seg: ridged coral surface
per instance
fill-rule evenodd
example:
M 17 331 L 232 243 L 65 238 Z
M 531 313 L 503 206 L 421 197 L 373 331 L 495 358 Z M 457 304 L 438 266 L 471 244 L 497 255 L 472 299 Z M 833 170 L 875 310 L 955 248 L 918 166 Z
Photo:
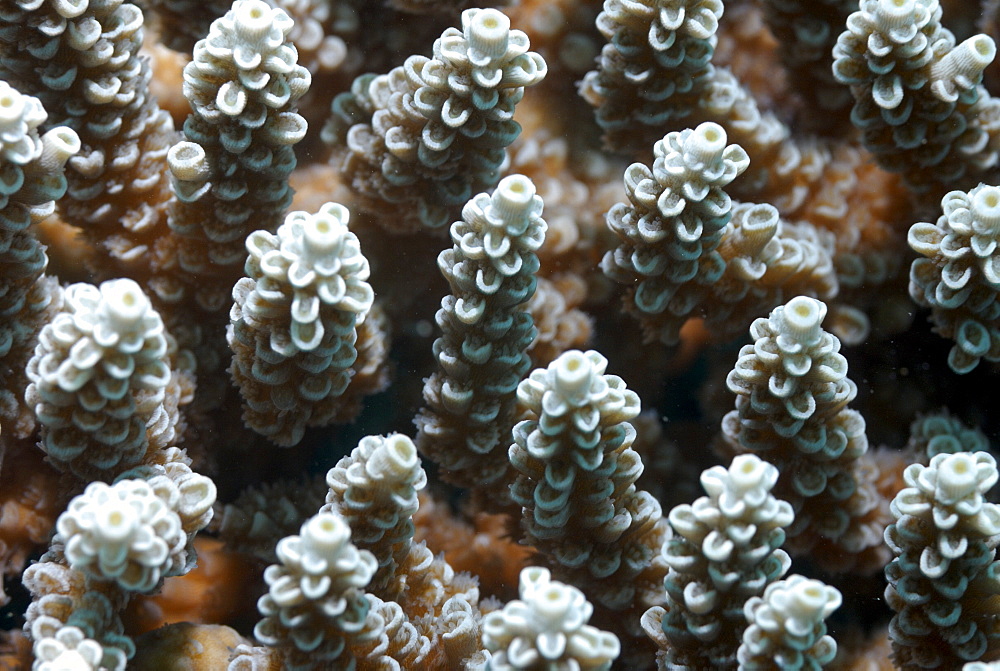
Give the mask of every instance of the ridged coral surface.
M 461 29 L 448 28 L 434 44 L 433 58 L 414 56 L 388 74 L 359 80 L 361 90 L 352 93 L 354 99 L 341 102 L 366 110 L 368 119 L 336 119 L 337 102 L 333 123 L 350 129 L 346 131 L 329 128 L 328 142 L 347 141 L 344 169 L 365 210 L 394 213 L 384 223 L 390 230 L 412 231 L 419 227 L 440 228 L 477 192 L 497 183 L 507 148 L 520 133 L 520 125 L 511 118 L 526 88 L 540 82 L 546 74 L 545 60 L 530 50 L 527 35 L 511 27 L 509 18 L 496 10 L 472 8 L 462 12 Z
M 500 480 L 506 486 L 508 433 L 514 422 L 516 386 L 532 365 L 527 350 L 537 334 L 526 304 L 534 294 L 539 261 L 536 253 L 545 239 L 547 225 L 542 216 L 542 202 L 532 181 L 521 174 L 505 177 L 492 195 L 481 193 L 467 203 L 461 220 L 451 225 L 452 248 L 444 250 L 438 257 L 438 264 L 453 292 L 443 299 L 435 318 L 442 335 L 433 344 L 440 369 L 427 380 L 423 389 L 426 406 L 415 419 L 418 428 L 417 443 L 423 454 L 446 470 L 444 478 L 460 486 L 483 485 Z
M 287 642 L 294 646 L 288 668 L 314 668 L 315 663 L 349 665 L 350 656 L 341 657 L 345 638 L 363 640 L 373 634 L 362 631 L 369 607 L 363 592 L 375 571 L 377 564 L 373 554 L 358 550 L 350 541 L 350 529 L 338 514 L 326 512 L 313 516 L 304 523 L 299 534 L 286 537 L 279 542 L 277 548 L 278 563 L 267 567 L 264 576 L 270 590 L 260 599 L 259 608 L 264 617 L 255 628 L 256 637 L 267 645 L 277 646 Z
M 633 608 L 644 593 L 643 585 L 651 576 L 638 580 L 658 548 L 664 533 L 659 502 L 634 484 L 642 469 L 642 462 L 631 447 L 636 431 L 629 422 L 639 413 L 638 398 L 618 376 L 606 374 L 607 360 L 597 352 L 568 351 L 544 369 L 537 369 L 518 386 L 518 398 L 531 417 L 514 426 L 510 460 L 517 477 L 510 489 L 512 501 L 523 507 L 522 529 L 526 540 L 546 555 L 554 565 L 556 576 L 586 576 L 594 582 L 592 597 L 600 604 L 614 610 Z
M 597 70 L 587 74 L 581 84 L 581 93 L 596 110 L 596 120 L 605 132 L 605 141 L 612 147 L 632 147 L 653 142 L 663 124 L 674 123 L 692 114 L 692 103 L 706 85 L 713 72 L 711 61 L 717 39 L 715 34 L 724 8 L 721 0 L 644 0 L 637 2 L 607 0 L 595 23 L 608 42 L 602 49 Z
M 57 523 L 59 537 L 66 545 L 66 553 L 70 566 L 83 571 L 98 580 L 116 580 L 128 589 L 143 592 L 152 590 L 163 576 L 180 573 L 184 566 L 183 547 L 186 540 L 178 514 L 144 481 L 124 479 L 111 486 L 100 482 L 92 483 L 83 494 L 72 501 Z
M 692 505 L 682 504 L 670 511 L 669 520 L 675 535 L 663 544 L 663 560 L 671 568 L 665 580 L 666 606 L 652 609 L 645 614 L 643 624 L 650 636 L 660 644 L 667 664 L 683 668 L 696 668 L 707 658 L 715 668 L 734 668 L 735 654 L 745 623 L 742 606 L 752 597 L 762 596 L 766 588 L 784 575 L 792 562 L 781 548 L 785 537 L 784 530 L 794 519 L 791 505 L 774 497 L 771 492 L 778 478 L 778 469 L 754 455 L 738 455 L 727 469 L 719 465 L 703 472 L 700 482 L 708 495 L 697 499 Z M 658 623 L 663 633 L 655 631 Z
M 233 289 L 232 325 L 227 337 L 233 353 L 232 375 L 244 398 L 244 422 L 279 445 L 290 446 L 300 440 L 306 427 L 351 419 L 338 400 L 350 383 L 358 353 L 356 348 L 357 330 L 372 305 L 375 295 L 367 281 L 370 270 L 356 237 L 348 228 L 349 211 L 337 203 L 327 203 L 316 213 L 292 212 L 274 235 L 265 230 L 254 231 L 247 239 L 246 275 Z
M 614 635 L 588 624 L 593 608 L 578 589 L 551 579 L 549 571 L 539 567 L 528 567 L 521 572 L 519 590 L 520 599 L 508 603 L 503 610 L 491 613 L 484 620 L 484 645 L 492 654 L 488 667 L 497 671 L 544 668 L 553 670 L 586 669 L 608 669 L 620 652 L 620 643 Z
M 1000 595 L 1000 564 L 995 559 L 997 542 L 1000 538 L 1000 507 L 986 500 L 984 494 L 996 483 L 998 476 L 995 458 L 985 451 L 935 455 L 928 466 L 913 463 L 904 473 L 906 486 L 892 501 L 892 512 L 896 521 L 886 529 L 886 541 L 896 556 L 886 569 L 886 601 L 897 613 L 889 626 L 896 662 L 902 669 L 946 668 L 996 654 L 1000 642 L 983 603 Z
M 859 9 L 847 18 L 847 29 L 838 39 L 834 51 L 833 72 L 838 81 L 851 87 L 856 101 L 851 113 L 852 122 L 862 130 L 865 145 L 889 171 L 900 172 L 918 190 L 940 190 L 940 184 L 976 176 L 997 165 L 996 145 L 989 140 L 989 125 L 997 122 L 997 103 L 980 84 L 983 71 L 996 55 L 996 45 L 988 35 L 976 35 L 958 45 L 952 32 L 941 24 L 942 10 L 938 0 L 862 0 Z
M 177 238 L 177 261 L 190 277 L 187 290 L 202 308 L 215 313 L 226 309 L 232 284 L 239 278 L 245 256 L 244 239 L 255 230 L 275 231 L 293 197 L 287 179 L 297 162 L 292 146 L 304 138 L 308 124 L 296 111 L 296 102 L 309 90 L 310 72 L 297 63 L 297 51 L 287 37 L 294 23 L 287 13 L 258 0 L 242 0 L 210 26 L 209 34 L 195 45 L 192 61 L 184 68 L 184 93 L 193 110 L 184 125 L 185 140 L 171 147 L 167 160 L 176 197 L 167 222 Z M 158 280 L 158 285 L 170 284 L 166 274 Z
M 994 362 L 1000 360 L 1000 253 L 996 250 L 1000 237 L 1000 188 L 981 184 L 968 192 L 951 191 L 942 198 L 941 205 L 944 214 L 934 223 L 916 223 L 909 229 L 908 240 L 911 248 L 923 257 L 915 260 L 910 269 L 910 295 L 918 304 L 932 308 L 932 318 L 940 334 L 956 341 L 948 355 L 948 364 L 956 373 L 968 373 L 984 359 Z
M 792 555 L 831 543 L 837 550 L 819 561 L 847 565 L 856 560 L 869 564 L 868 570 L 874 570 L 882 559 L 879 534 L 880 513 L 873 483 L 874 468 L 868 464 L 865 424 L 860 414 L 846 407 L 854 398 L 858 388 L 847 375 L 847 360 L 840 352 L 840 341 L 820 326 L 826 314 L 825 303 L 801 295 L 774 309 L 769 317 L 757 319 L 750 328 L 755 344 L 743 346 L 738 362 L 726 381 L 729 389 L 737 395 L 736 408 L 723 419 L 723 433 L 734 449 L 768 457 L 782 472 L 776 495 L 790 501 L 795 511 L 795 522 L 788 531 Z
M 35 423 L 23 402 L 12 390 L 24 383 L 24 365 L 39 331 L 60 305 L 62 296 L 58 283 L 44 276 L 48 260 L 43 246 L 27 229 L 52 213 L 55 201 L 65 193 L 67 185 L 64 175 L 64 163 L 80 149 L 79 136 L 66 126 L 58 126 L 43 134 L 40 127 L 46 121 L 47 115 L 39 100 L 18 91 L 5 82 L 0 82 L 0 232 L 0 357 L 4 370 L 0 374 L 0 416 L 13 434 L 27 435 Z
M 842 604 L 842 596 L 837 589 L 798 574 L 769 585 L 762 596 L 749 599 L 745 609 L 748 626 L 743 636 L 743 642 L 737 654 L 741 670 L 754 671 L 776 668 L 793 670 L 822 668 L 832 661 L 837 651 L 836 641 L 826 633 L 825 619 Z
M 135 281 L 123 279 L 103 283 L 100 288 L 84 283 L 69 286 L 65 293 L 65 307 L 39 336 L 39 343 L 28 365 L 29 384 L 25 400 L 34 407 L 43 428 L 45 450 L 56 465 L 85 479 L 111 477 L 140 462 L 148 446 L 147 427 L 164 411 L 163 402 L 170 377 L 167 337 L 160 317 Z
M 602 270 L 613 280 L 629 286 L 628 303 L 631 312 L 640 319 L 646 337 L 669 345 L 678 343 L 680 327 L 690 318 L 704 311 L 702 305 L 710 286 L 719 279 L 726 266 L 717 250 L 723 230 L 732 216 L 732 202 L 724 188 L 746 169 L 749 159 L 741 146 L 727 143 L 726 131 L 716 123 L 705 123 L 696 128 L 668 134 L 654 145 L 654 161 L 651 168 L 636 162 L 625 172 L 625 186 L 630 202 L 616 205 L 608 212 L 608 225 L 623 243 L 603 257 Z

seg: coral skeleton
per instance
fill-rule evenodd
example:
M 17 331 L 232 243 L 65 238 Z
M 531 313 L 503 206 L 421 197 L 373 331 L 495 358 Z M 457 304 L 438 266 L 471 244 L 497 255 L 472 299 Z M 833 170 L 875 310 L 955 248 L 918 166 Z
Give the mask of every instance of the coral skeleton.
M 753 671 L 768 669 L 821 669 L 834 659 L 837 649 L 836 642 L 826 631 L 825 619 L 841 605 L 842 597 L 837 589 L 799 575 L 792 575 L 787 579 L 776 582 L 768 586 L 762 597 L 754 597 L 748 600 L 745 609 L 748 626 L 743 635 L 743 641 L 737 653 L 740 670 Z
M 535 252 L 543 243 L 548 224 L 542 218 L 542 202 L 532 181 L 523 175 L 511 175 L 501 180 L 493 194 L 480 194 L 465 204 L 462 220 L 452 224 L 451 235 L 454 245 L 440 254 L 437 262 L 454 293 L 444 298 L 435 318 L 442 334 L 433 345 L 440 369 L 425 382 L 424 397 L 427 407 L 415 419 L 418 429 L 417 443 L 424 455 L 443 467 L 445 479 L 459 486 L 487 485 L 498 480 L 503 488 L 509 486 L 507 438 L 514 423 L 517 384 L 529 370 L 532 362 L 526 352 L 537 333 L 525 305 L 534 294 L 539 261 Z

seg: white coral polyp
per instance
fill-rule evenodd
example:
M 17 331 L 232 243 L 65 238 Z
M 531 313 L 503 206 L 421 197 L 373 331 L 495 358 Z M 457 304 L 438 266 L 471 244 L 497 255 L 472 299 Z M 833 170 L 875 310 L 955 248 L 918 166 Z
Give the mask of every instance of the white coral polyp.
M 315 215 L 299 211 L 290 213 L 275 234 L 257 230 L 248 237 L 247 246 L 250 256 L 249 267 L 260 269 L 251 273 L 257 284 L 242 306 L 244 319 L 254 326 L 283 319 L 282 311 L 291 318 L 290 339 L 298 351 L 309 351 L 319 346 L 325 333 L 322 313 L 324 306 L 339 311 L 353 313 L 356 325 L 362 323 L 374 300 L 374 293 L 367 280 L 370 274 L 369 264 L 362 252 L 356 235 L 348 230 L 349 213 L 344 206 L 334 203 L 325 203 Z
M 150 333 L 150 326 L 157 332 L 162 329 L 162 325 L 156 317 L 149 319 L 150 325 L 145 321 L 152 315 L 152 305 L 137 283 L 129 279 L 120 279 L 102 283 L 100 287 L 101 301 L 95 306 L 99 318 L 95 325 L 94 337 L 96 342 L 103 347 L 118 345 L 124 352 L 134 353 L 142 347 L 143 341 Z
M 547 370 L 550 389 L 542 396 L 542 410 L 550 415 L 559 416 L 574 408 L 580 407 L 605 395 L 607 391 L 607 384 L 603 377 L 608 361 L 596 351 L 582 352 L 574 350 L 565 353 L 550 364 Z
M 657 196 L 656 207 L 662 217 L 674 217 L 680 215 L 690 202 L 700 202 L 709 197 L 712 187 L 725 187 L 749 166 L 749 157 L 739 144 L 726 145 L 727 136 L 722 126 L 706 121 L 693 129 L 671 132 L 654 144 L 654 161 L 651 173 L 663 192 Z M 643 203 L 640 193 L 636 195 L 637 204 L 647 208 L 653 205 L 648 199 Z
M 442 254 L 438 264 L 446 264 L 456 259 L 447 254 L 458 254 L 475 263 L 455 264 L 454 270 L 475 280 L 475 290 L 466 292 L 457 299 L 473 324 L 485 307 L 481 302 L 487 296 L 493 296 L 504 287 L 504 279 L 524 272 L 522 266 L 543 243 L 548 224 L 542 218 L 543 203 L 531 179 L 523 175 L 509 175 L 500 181 L 492 195 L 482 193 L 469 200 L 463 208 L 462 219 L 451 225 L 450 234 L 457 247 Z
M 86 637 L 78 627 L 69 626 L 60 628 L 53 637 L 42 638 L 34 643 L 33 650 L 35 660 L 32 671 L 96 671 L 109 668 L 101 665 L 104 655 L 104 648 L 98 641 Z
M 170 372 L 165 360 L 167 345 L 162 321 L 134 280 L 121 279 L 103 283 L 100 288 L 84 283 L 73 284 L 66 289 L 65 296 L 67 311 L 59 314 L 40 336 L 40 344 L 36 357 L 41 356 L 37 377 L 54 382 L 64 391 L 75 392 L 97 375 L 129 382 L 131 387 L 147 389 L 163 388 L 169 380 Z
M 376 436 L 365 436 L 349 456 L 328 472 L 327 481 L 330 487 L 341 489 L 338 479 L 343 478 L 346 486 L 355 487 L 362 489 L 376 487 L 380 489 L 392 488 L 395 501 L 402 503 L 410 499 L 412 491 L 422 489 L 426 484 L 426 475 L 420 465 L 420 457 L 412 440 L 406 435 L 396 433 L 386 437 Z M 327 502 L 333 502 L 336 498 L 328 494 Z M 345 462 L 350 464 L 346 469 L 340 468 Z
M 523 175 L 508 175 L 500 181 L 490 199 L 492 212 L 491 223 L 501 226 L 505 236 L 519 235 L 525 231 L 532 220 L 540 217 L 542 209 L 542 199 L 536 195 L 536 188 L 531 179 Z M 491 253 L 490 256 L 500 256 L 502 253 Z
M 493 611 L 483 618 L 483 646 L 493 654 L 490 668 L 495 670 L 540 668 L 557 669 L 608 669 L 620 652 L 620 644 L 617 637 L 587 624 L 594 609 L 581 591 L 574 587 L 552 580 L 549 570 L 539 567 L 528 567 L 521 571 L 519 593 L 521 598 L 510 602 L 500 611 Z
M 948 268 L 954 267 L 954 271 L 943 273 L 942 281 L 948 282 L 951 289 L 963 289 L 973 277 L 967 267 L 970 249 L 984 278 L 994 290 L 1000 289 L 1000 269 L 997 248 L 1000 241 L 1000 187 L 981 184 L 968 192 L 954 191 L 947 194 L 942 198 L 942 207 L 944 214 L 944 226 L 940 220 L 935 232 L 944 237 L 935 245 L 928 249 L 929 255 L 940 255 L 949 261 Z
M 825 657 L 831 658 L 837 647 L 830 637 L 823 635 L 825 631 L 824 620 L 841 605 L 842 597 L 838 590 L 817 580 L 808 579 L 800 575 L 793 575 L 788 578 L 768 585 L 762 597 L 753 597 L 747 601 L 744 611 L 748 624 L 739 653 L 741 665 L 745 663 L 748 653 L 772 658 L 783 649 L 797 650 L 805 653 L 815 646 L 819 646 Z M 830 659 L 816 661 L 822 664 Z
M 933 17 L 928 8 L 938 4 L 936 0 L 865 0 L 860 6 L 866 17 L 874 26 L 875 30 L 889 38 L 893 43 L 902 44 L 913 40 L 916 35 Z
M 56 523 L 58 536 L 65 544 L 65 555 L 71 567 L 84 572 L 98 580 L 116 581 L 125 590 L 147 592 L 155 588 L 162 577 L 173 574 L 185 563 L 177 558 L 184 553 L 187 539 L 178 514 L 158 496 L 146 481 L 125 479 L 110 486 L 102 482 L 91 483 L 82 494 L 74 498 Z
M 789 354 L 797 354 L 804 348 L 812 346 L 818 343 L 823 334 L 821 325 L 827 311 L 826 305 L 821 301 L 805 296 L 799 296 L 790 300 L 786 305 L 777 307 L 770 318 L 778 325 L 778 335 L 777 342 L 782 351 Z
M 724 129 L 716 123 L 710 122 L 705 122 L 696 127 L 690 134 L 685 137 L 680 149 L 685 164 L 694 170 L 707 170 L 711 172 L 722 169 L 724 172 L 723 153 L 726 148 L 727 135 Z
M 329 597 L 337 597 L 352 588 L 362 588 L 368 585 L 377 568 L 377 561 L 369 551 L 357 549 L 350 541 L 351 535 L 349 526 L 339 515 L 331 512 L 322 512 L 307 520 L 301 527 L 300 534 L 286 537 L 279 541 L 276 551 L 280 564 L 269 566 L 265 573 L 265 579 L 270 587 L 269 594 L 278 608 L 291 608 L 309 601 L 316 601 Z
M 764 617 L 764 613 L 760 613 L 756 619 L 759 626 L 777 632 L 779 627 L 793 636 L 798 637 L 805 636 L 812 630 L 816 623 L 824 619 L 840 606 L 841 596 L 838 590 L 817 580 L 810 580 L 796 574 L 786 580 L 772 585 L 765 592 L 764 600 L 767 604 L 769 618 Z
M 280 109 L 302 96 L 308 88 L 311 78 L 307 70 L 297 65 L 298 51 L 286 41 L 294 23 L 284 10 L 272 7 L 260 0 L 237 0 L 229 12 L 212 23 L 208 36 L 195 45 L 193 61 L 184 68 L 185 91 L 198 114 L 211 121 L 216 120 L 220 114 L 230 118 L 241 117 L 242 122 L 254 126 L 263 122 L 265 113 L 258 105 L 271 109 Z
M 1000 187 L 981 184 L 969 192 L 974 233 L 982 235 L 996 236 L 1000 235 Z
M 742 518 L 749 511 L 761 508 L 770 496 L 770 492 L 779 477 L 777 468 L 752 454 L 736 455 L 728 469 L 718 466 L 705 470 L 701 477 L 702 486 L 723 515 L 729 518 Z M 773 506 L 768 506 L 766 512 L 773 512 Z M 791 523 L 790 518 L 785 524 Z M 782 519 L 787 516 L 783 514 Z
M 489 60 L 498 59 L 506 53 L 510 36 L 510 19 L 501 12 L 490 8 L 465 12 L 462 17 L 463 33 L 468 41 L 470 58 L 474 65 L 485 65 Z
M 930 511 L 934 526 L 942 531 L 958 528 L 974 528 L 988 535 L 1000 534 L 1000 508 L 985 501 L 984 494 L 997 482 L 998 476 L 996 462 L 993 456 L 986 451 L 937 454 L 926 467 L 920 464 L 913 464 L 904 471 L 904 478 L 908 486 L 899 493 L 893 503 L 893 507 L 901 515 L 924 516 Z
M 23 95 L 4 81 L 0 81 L 0 161 L 23 165 L 40 157 L 42 150 L 42 143 L 37 130 L 38 126 L 46 120 L 47 114 L 39 101 L 34 97 Z

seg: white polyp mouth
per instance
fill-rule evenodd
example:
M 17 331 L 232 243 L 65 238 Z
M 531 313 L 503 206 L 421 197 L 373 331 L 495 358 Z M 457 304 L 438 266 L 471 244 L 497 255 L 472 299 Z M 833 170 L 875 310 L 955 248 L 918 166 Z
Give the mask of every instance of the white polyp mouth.
M 572 352 L 560 358 L 559 373 L 559 378 L 569 381 L 578 380 L 584 378 L 587 373 L 585 365 L 586 361 L 582 354 L 578 352 Z
M 702 126 L 701 136 L 706 144 L 713 148 L 720 149 L 724 147 L 726 140 L 726 135 L 723 129 L 716 124 L 706 124 Z
M 970 494 L 975 490 L 977 482 L 977 472 L 975 459 L 969 453 L 960 453 L 951 455 L 944 459 L 938 468 L 938 486 L 944 496 L 950 501 L 955 501 L 961 499 Z
M 881 0 L 880 5 L 880 10 L 885 14 L 892 17 L 900 17 L 908 15 L 912 12 L 913 4 L 913 0 Z
M 784 321 L 792 333 L 809 333 L 818 328 L 823 316 L 819 301 L 805 296 L 798 296 L 787 303 L 783 312 Z
M 502 180 L 499 185 L 510 200 L 526 204 L 529 203 L 534 195 L 534 188 L 530 180 L 523 176 L 518 175 L 506 177 Z
M 417 457 L 416 449 L 412 441 L 407 437 L 400 434 L 397 434 L 387 439 L 386 443 L 387 447 L 399 462 L 408 464 L 414 462 Z
M 128 505 L 118 505 L 105 509 L 102 522 L 100 526 L 102 537 L 110 541 L 121 541 L 130 536 L 135 525 L 135 513 Z
M 993 221 L 1000 219 L 1000 188 L 992 186 L 988 186 L 979 190 L 973 197 L 973 210 L 978 218 Z
M 572 404 L 577 404 L 585 401 L 591 391 L 591 387 L 595 380 L 595 371 L 591 360 L 582 352 L 574 350 L 561 355 L 552 365 L 553 378 L 552 382 L 554 390 L 558 396 Z
M 534 604 L 538 612 L 544 617 L 549 620 L 556 619 L 561 619 L 568 610 L 571 604 L 572 596 L 569 590 L 566 586 L 550 583 L 539 592 L 534 600 Z
M 269 32 L 272 23 L 271 8 L 266 3 L 259 0 L 246 0 L 235 10 L 235 22 L 238 33 L 253 44 Z
M 115 323 L 121 327 L 125 327 L 139 321 L 149 311 L 149 304 L 148 300 L 137 283 L 131 280 L 123 279 L 102 284 L 101 291 L 108 306 L 110 315 Z
M 505 38 L 509 30 L 510 24 L 509 18 L 501 12 L 495 10 L 487 9 L 478 14 L 473 21 L 473 25 L 479 35 L 486 39 L 495 38 Z
M 338 515 L 328 512 L 323 512 L 308 520 L 303 526 L 301 534 L 305 546 L 314 549 L 330 549 L 339 547 L 348 541 L 350 537 L 350 531 L 346 524 Z
M 182 141 L 170 148 L 167 157 L 168 165 L 175 178 L 181 181 L 194 181 L 206 178 L 209 172 L 206 153 L 203 147 L 196 143 L 188 141 Z
M 501 220 L 508 221 L 516 220 L 527 216 L 536 195 L 536 188 L 532 181 L 524 175 L 510 175 L 500 181 L 491 198 L 491 203 Z
M 341 228 L 338 223 L 325 216 L 313 216 L 303 225 L 303 233 L 306 243 L 311 251 L 320 253 L 329 252 L 335 248 L 340 237 Z
M 914 22 L 916 10 L 914 4 L 914 0 L 880 0 L 877 13 L 875 19 L 881 30 L 893 32 L 906 26 Z
M 510 20 L 506 15 L 494 9 L 484 9 L 475 14 L 468 26 L 467 37 L 472 48 L 492 58 L 497 58 L 503 55 L 506 51 L 510 37 Z
M 0 96 L 0 120 L 14 120 L 18 119 L 22 116 L 24 109 L 24 103 L 23 96 L 19 95 L 8 87 L 8 91 L 4 94 Z
M 996 53 L 996 46 L 994 41 L 989 37 L 985 35 L 977 35 L 972 42 L 972 46 L 975 52 L 982 58 L 992 60 Z
M 726 148 L 727 136 L 725 130 L 718 124 L 711 122 L 706 122 L 699 125 L 684 143 L 684 152 L 700 163 L 710 163 L 722 154 Z
M 730 472 L 730 477 L 733 484 L 738 490 L 744 490 L 751 486 L 755 485 L 761 481 L 761 472 L 764 467 L 764 463 L 760 459 L 753 455 L 740 455 L 735 457 L 731 465 Z

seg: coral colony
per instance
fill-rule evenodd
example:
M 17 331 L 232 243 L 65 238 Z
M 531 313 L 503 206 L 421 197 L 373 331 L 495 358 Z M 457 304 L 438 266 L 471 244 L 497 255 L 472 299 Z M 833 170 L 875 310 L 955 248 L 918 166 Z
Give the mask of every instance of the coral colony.
M 595 670 L 1000 669 L 1000 509 L 989 492 L 997 482 L 997 369 L 1000 359 L 1000 103 L 1000 70 L 994 71 L 1000 2 L 982 0 L 523 0 L 476 8 L 458 0 L 0 0 L 0 603 L 4 608 L 0 668 L 51 670 Z

